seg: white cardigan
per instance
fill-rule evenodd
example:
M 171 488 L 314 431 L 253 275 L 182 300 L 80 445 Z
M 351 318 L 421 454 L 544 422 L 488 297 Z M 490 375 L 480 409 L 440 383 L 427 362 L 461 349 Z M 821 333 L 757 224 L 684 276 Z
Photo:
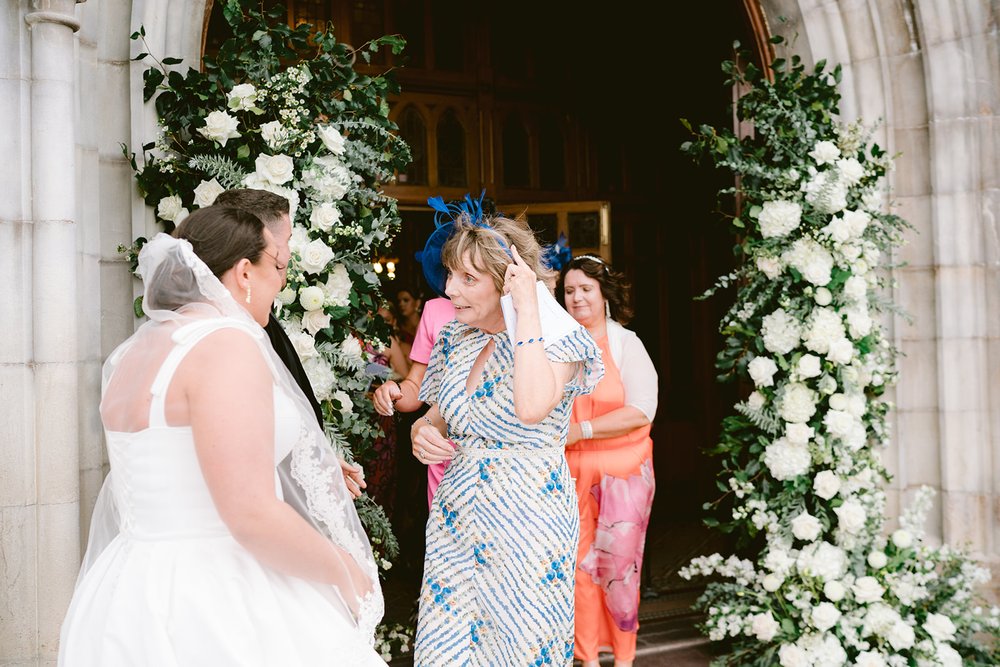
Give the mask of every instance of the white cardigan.
M 637 408 L 652 422 L 656 414 L 658 399 L 658 379 L 656 370 L 642 342 L 634 332 L 625 328 L 614 320 L 606 318 L 606 327 L 611 356 L 621 376 L 625 394 L 625 404 Z

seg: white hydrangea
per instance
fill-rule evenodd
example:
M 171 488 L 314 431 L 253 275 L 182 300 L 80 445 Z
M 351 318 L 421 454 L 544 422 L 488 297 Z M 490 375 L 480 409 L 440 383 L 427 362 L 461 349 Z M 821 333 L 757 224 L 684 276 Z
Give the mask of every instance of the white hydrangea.
M 886 637 L 890 645 L 897 651 L 902 651 L 911 648 L 915 641 L 915 633 L 913 628 L 902 619 L 893 624 Z
M 846 298 L 851 301 L 862 301 L 866 299 L 868 287 L 867 281 L 863 278 L 858 276 L 850 276 L 845 282 L 843 288 L 843 293 Z
M 779 650 L 778 656 L 781 667 L 810 667 L 811 661 L 807 653 L 801 648 L 793 644 L 783 644 Z
M 788 573 L 795 564 L 795 559 L 789 552 L 781 548 L 771 548 L 763 559 L 763 566 L 773 573 L 782 577 Z
M 847 186 L 839 177 L 839 173 L 835 170 L 830 170 L 817 173 L 807 182 L 803 184 L 802 189 L 805 194 L 806 201 L 821 213 L 828 214 L 835 214 L 843 210 L 847 204 Z
M 304 170 L 302 176 L 302 184 L 315 191 L 320 198 L 327 201 L 336 201 L 342 199 L 349 189 L 354 179 L 350 171 L 333 156 L 315 158 L 311 165 Z
M 787 423 L 785 426 L 785 437 L 790 443 L 797 444 L 808 444 L 815 434 L 815 429 L 804 423 Z
M 865 211 L 861 210 L 847 210 L 842 214 L 842 218 L 849 231 L 851 238 L 860 239 L 863 235 L 872 220 L 871 215 Z
M 782 237 L 798 227 L 801 221 L 802 208 L 798 203 L 782 200 L 764 202 L 758 217 L 761 233 L 764 238 Z
M 795 423 L 806 423 L 816 412 L 816 393 L 803 383 L 788 383 L 782 390 L 778 402 L 778 413 L 786 422 Z
M 805 347 L 812 351 L 825 355 L 829 352 L 831 344 L 846 338 L 846 334 L 840 314 L 831 308 L 824 307 L 813 310 L 803 336 Z
M 332 366 L 321 357 L 317 355 L 303 360 L 303 366 L 317 399 L 321 401 L 331 399 L 333 395 L 333 388 L 336 382 L 337 378 L 336 374 Z
M 888 667 L 888 665 L 883 654 L 878 651 L 864 651 L 859 654 L 854 663 L 855 667 Z
M 847 323 L 847 329 L 852 339 L 859 340 L 868 335 L 871 331 L 873 326 L 873 322 L 869 314 L 866 303 L 862 302 L 845 309 L 845 315 Z
M 350 296 L 353 285 L 346 267 L 342 264 L 338 263 L 333 265 L 329 273 L 329 277 L 325 285 L 325 289 L 329 304 L 334 306 L 341 307 L 349 305 L 350 301 Z
M 811 457 L 808 447 L 804 445 L 790 443 L 784 438 L 779 438 L 765 448 L 764 461 L 773 477 L 780 481 L 790 479 L 804 474 L 808 471 L 811 464 Z
M 779 308 L 762 319 L 762 336 L 765 348 L 773 353 L 786 354 L 797 347 L 801 339 L 801 330 L 799 322 L 782 308 Z
M 831 281 L 834 262 L 832 254 L 811 238 L 800 238 L 793 243 L 790 249 L 782 254 L 782 261 L 797 270 L 807 282 L 820 287 L 827 285 Z
M 848 563 L 846 553 L 836 546 L 825 541 L 808 545 L 799 553 L 796 563 L 798 570 L 808 576 L 818 577 L 825 582 L 840 580 L 846 572 Z

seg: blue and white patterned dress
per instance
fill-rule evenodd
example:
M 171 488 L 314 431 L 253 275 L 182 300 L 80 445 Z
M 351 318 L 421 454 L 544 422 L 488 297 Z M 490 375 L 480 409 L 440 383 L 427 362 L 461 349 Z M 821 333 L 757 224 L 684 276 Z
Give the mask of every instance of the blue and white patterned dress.
M 576 493 L 563 453 L 574 396 L 591 391 L 604 373 L 599 349 L 584 328 L 546 347 L 548 359 L 558 362 L 583 362 L 554 411 L 538 424 L 524 425 L 515 416 L 513 398 L 513 347 L 506 332 L 491 335 L 453 320 L 441 330 L 422 384 L 420 399 L 438 406 L 458 450 L 434 497 L 426 530 L 426 550 L 415 651 L 415 667 L 571 665 L 573 657 L 574 605 L 574 573 L 579 527 Z M 496 345 L 471 395 L 466 390 L 467 379 L 479 354 L 491 339 Z

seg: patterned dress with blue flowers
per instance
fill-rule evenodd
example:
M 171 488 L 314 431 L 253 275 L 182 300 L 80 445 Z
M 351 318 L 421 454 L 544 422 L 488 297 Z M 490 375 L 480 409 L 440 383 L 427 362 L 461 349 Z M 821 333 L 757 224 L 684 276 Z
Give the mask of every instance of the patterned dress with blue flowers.
M 422 384 L 420 399 L 438 406 L 457 451 L 434 497 L 426 530 L 426 550 L 415 651 L 415 667 L 571 665 L 573 657 L 574 605 L 574 571 L 580 521 L 575 490 L 563 451 L 574 397 L 591 391 L 604 373 L 599 350 L 590 335 L 582 328 L 546 347 L 547 358 L 558 363 L 580 362 L 578 372 L 566 387 L 562 401 L 539 424 L 525 425 L 515 417 L 513 398 L 513 347 L 506 332 L 491 335 L 453 320 L 441 330 Z M 473 365 L 491 338 L 496 346 L 471 394 L 465 387 Z

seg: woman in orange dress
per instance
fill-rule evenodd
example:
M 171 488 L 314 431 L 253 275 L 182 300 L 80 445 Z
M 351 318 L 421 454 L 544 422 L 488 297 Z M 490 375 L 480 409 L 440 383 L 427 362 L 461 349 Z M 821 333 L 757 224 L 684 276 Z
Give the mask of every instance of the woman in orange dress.
M 575 654 L 585 667 L 598 667 L 598 651 L 614 652 L 615 667 L 630 667 L 634 661 L 638 623 L 639 585 L 645 538 L 655 487 L 652 463 L 651 422 L 656 413 L 658 386 L 656 371 L 639 337 L 622 326 L 631 318 L 627 282 L 600 257 L 585 255 L 573 259 L 562 271 L 556 293 L 569 313 L 589 331 L 601 349 L 606 371 L 593 393 L 575 398 L 566 450 L 569 468 L 576 481 L 580 515 L 580 537 L 576 573 L 575 612 Z

